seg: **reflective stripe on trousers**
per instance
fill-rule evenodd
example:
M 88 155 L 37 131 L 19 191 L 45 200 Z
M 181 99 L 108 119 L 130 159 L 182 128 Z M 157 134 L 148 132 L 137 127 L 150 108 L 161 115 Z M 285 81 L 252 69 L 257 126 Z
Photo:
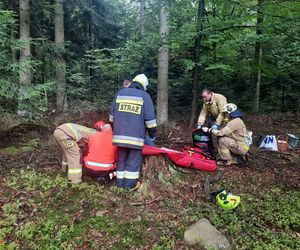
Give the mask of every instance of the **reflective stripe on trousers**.
M 142 161 L 142 151 L 139 149 L 134 149 L 122 147 L 117 147 L 117 172 L 116 170 L 117 178 L 117 187 L 131 188 L 135 187 L 136 184 L 139 177 Z

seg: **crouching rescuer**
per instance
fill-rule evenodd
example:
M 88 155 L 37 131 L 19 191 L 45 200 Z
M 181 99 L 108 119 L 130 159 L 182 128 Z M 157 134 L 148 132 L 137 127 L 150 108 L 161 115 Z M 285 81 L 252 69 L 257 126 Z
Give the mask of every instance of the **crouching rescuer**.
M 96 133 L 96 130 L 87 127 L 72 123 L 65 123 L 56 128 L 54 132 L 54 137 L 57 142 L 61 147 L 63 151 L 62 169 L 64 170 L 68 169 L 68 179 L 70 183 L 80 183 L 82 180 L 82 172 L 81 155 L 81 151 L 80 147 L 86 146 L 90 137 L 91 136 Z
M 85 167 L 85 171 L 92 177 L 96 177 L 99 182 L 106 182 L 112 179 L 115 175 L 115 169 L 116 147 L 112 143 L 112 139 L 113 135 L 111 125 L 109 124 L 105 124 L 101 120 L 95 124 L 96 131 L 98 132 L 90 137 L 88 144 L 88 150 L 87 154 L 84 158 Z
M 238 160 L 239 158 L 242 159 L 241 156 L 245 156 L 249 150 L 248 139 L 248 132 L 244 123 L 241 118 L 243 114 L 242 112 L 238 110 L 236 105 L 232 103 L 228 103 L 230 104 L 226 104 L 222 111 L 229 120 L 228 124 L 220 130 L 214 129 L 210 129 L 203 127 L 202 129 L 204 132 L 207 131 L 218 137 L 219 137 L 218 158 L 217 164 L 222 166 L 229 165 L 239 163 Z
M 111 106 L 109 119 L 113 124 L 113 129 L 114 133 L 113 138 L 113 142 L 117 147 L 117 186 L 134 190 L 138 189 L 141 184 L 138 180 L 140 173 L 142 162 L 142 149 L 145 140 L 146 130 L 147 129 L 151 141 L 154 141 L 156 136 L 156 120 L 153 103 L 150 96 L 146 91 L 149 84 L 147 77 L 143 74 L 140 74 L 135 77 L 129 87 L 121 90 L 117 93 Z

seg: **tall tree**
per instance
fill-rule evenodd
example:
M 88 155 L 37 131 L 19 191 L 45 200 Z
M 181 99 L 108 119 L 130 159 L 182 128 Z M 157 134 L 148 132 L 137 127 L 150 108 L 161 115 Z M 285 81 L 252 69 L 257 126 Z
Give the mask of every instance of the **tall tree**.
M 26 91 L 27 86 L 31 83 L 32 78 L 32 74 L 30 64 L 31 55 L 30 40 L 31 36 L 30 35 L 30 5 L 29 0 L 19 0 L 20 23 L 20 40 L 22 44 L 22 47 L 20 51 L 20 64 L 19 83 L 20 81 L 19 95 L 18 114 L 23 115 L 26 113 L 25 108 L 23 104 L 22 97 Z
M 159 2 L 161 3 L 160 14 L 159 22 L 160 22 L 159 28 L 159 32 L 162 40 L 162 46 L 158 50 L 158 74 L 157 97 L 157 121 L 159 125 L 162 125 L 168 123 L 168 80 L 169 58 L 169 48 L 167 43 L 167 39 L 169 34 L 169 26 L 168 22 L 169 14 L 169 0 L 163 0 Z
M 31 51 L 30 46 L 30 37 L 31 39 L 30 32 L 30 9 L 29 0 L 20 0 L 19 2 L 20 16 L 20 39 L 23 44 L 23 47 L 20 52 L 20 61 L 21 65 L 20 76 L 20 83 L 23 84 L 30 84 L 31 82 L 32 76 L 30 66 Z
M 203 18 L 205 14 L 205 1 L 203 0 L 199 0 L 197 19 L 196 34 L 195 40 L 194 55 L 194 68 L 193 72 L 192 93 L 192 100 L 191 115 L 189 124 L 189 128 L 192 128 L 194 124 L 197 109 L 198 87 L 199 78 L 200 70 L 200 54 L 201 44 L 203 25 Z
M 56 58 L 55 75 L 55 80 L 57 84 L 56 108 L 56 112 L 59 114 L 63 113 L 64 109 L 64 107 L 66 104 L 66 64 L 64 56 L 65 49 L 64 44 L 64 8 L 63 4 L 64 0 L 56 0 L 55 7 L 55 15 L 54 19 L 55 29 L 55 41 L 57 48 Z
M 145 0 L 140 0 L 140 35 L 142 40 L 144 39 L 145 33 Z
M 254 96 L 254 102 L 253 109 L 254 113 L 259 111 L 260 97 L 261 79 L 262 69 L 262 55 L 263 51 L 262 46 L 261 37 L 263 33 L 263 29 L 262 27 L 264 19 L 262 8 L 263 0 L 258 0 L 257 9 L 257 26 L 256 31 L 257 39 L 255 43 L 254 62 L 254 68 L 253 77 L 255 93 Z

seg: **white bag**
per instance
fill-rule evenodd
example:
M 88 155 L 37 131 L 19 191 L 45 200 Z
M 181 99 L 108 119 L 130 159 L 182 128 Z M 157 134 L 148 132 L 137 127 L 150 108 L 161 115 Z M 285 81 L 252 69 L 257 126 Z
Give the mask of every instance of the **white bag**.
M 263 139 L 259 146 L 259 148 L 269 149 L 270 150 L 274 151 L 278 151 L 278 147 L 277 142 L 275 135 L 265 135 Z
M 253 143 L 253 139 L 252 138 L 253 132 L 248 130 L 247 131 L 247 145 L 250 147 Z

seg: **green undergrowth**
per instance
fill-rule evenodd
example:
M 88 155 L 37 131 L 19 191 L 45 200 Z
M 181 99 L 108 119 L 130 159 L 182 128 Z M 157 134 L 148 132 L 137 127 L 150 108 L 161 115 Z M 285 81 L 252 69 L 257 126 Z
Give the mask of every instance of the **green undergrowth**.
M 300 227 L 300 192 L 296 191 L 286 190 L 282 187 L 274 187 L 268 192 L 241 194 L 241 205 L 234 211 L 225 211 L 221 209 L 216 205 L 200 204 L 199 207 L 195 203 L 189 204 L 189 208 L 194 220 L 204 217 L 210 220 L 212 224 L 226 235 L 236 249 L 300 249 L 299 233 Z
M 1 154 L 15 155 L 21 153 L 28 152 L 26 153 L 31 152 L 35 150 L 39 147 L 41 143 L 40 139 L 36 138 L 38 139 L 33 139 L 17 147 L 18 146 L 12 146 L 4 148 L 1 148 L 0 151 Z
M 33 165 L 18 171 L 11 171 L 2 185 L 5 189 L 2 197 L 5 202 L 0 212 L 0 249 L 118 249 L 141 248 L 145 247 L 149 249 L 174 249 L 184 245 L 183 237 L 186 228 L 193 223 L 204 217 L 208 219 L 215 227 L 227 236 L 235 249 L 300 249 L 299 237 L 300 223 L 300 191 L 290 190 L 280 186 L 274 186 L 264 191 L 249 188 L 249 192 L 240 193 L 241 199 L 241 205 L 234 211 L 229 212 L 222 210 L 216 205 L 197 197 L 186 202 L 175 196 L 162 197 L 153 209 L 150 205 L 130 206 L 130 201 L 136 201 L 138 194 L 128 192 L 117 188 L 113 185 L 104 187 L 91 180 L 87 179 L 82 183 L 73 187 L 67 187 L 66 176 L 62 173 L 38 170 Z M 180 191 L 180 185 L 189 185 L 189 179 L 192 175 L 185 175 L 179 172 L 169 171 L 169 175 L 158 175 L 159 180 L 163 188 Z M 226 188 L 231 186 L 230 182 L 225 180 L 222 184 Z M 186 197 L 193 196 L 187 192 Z

